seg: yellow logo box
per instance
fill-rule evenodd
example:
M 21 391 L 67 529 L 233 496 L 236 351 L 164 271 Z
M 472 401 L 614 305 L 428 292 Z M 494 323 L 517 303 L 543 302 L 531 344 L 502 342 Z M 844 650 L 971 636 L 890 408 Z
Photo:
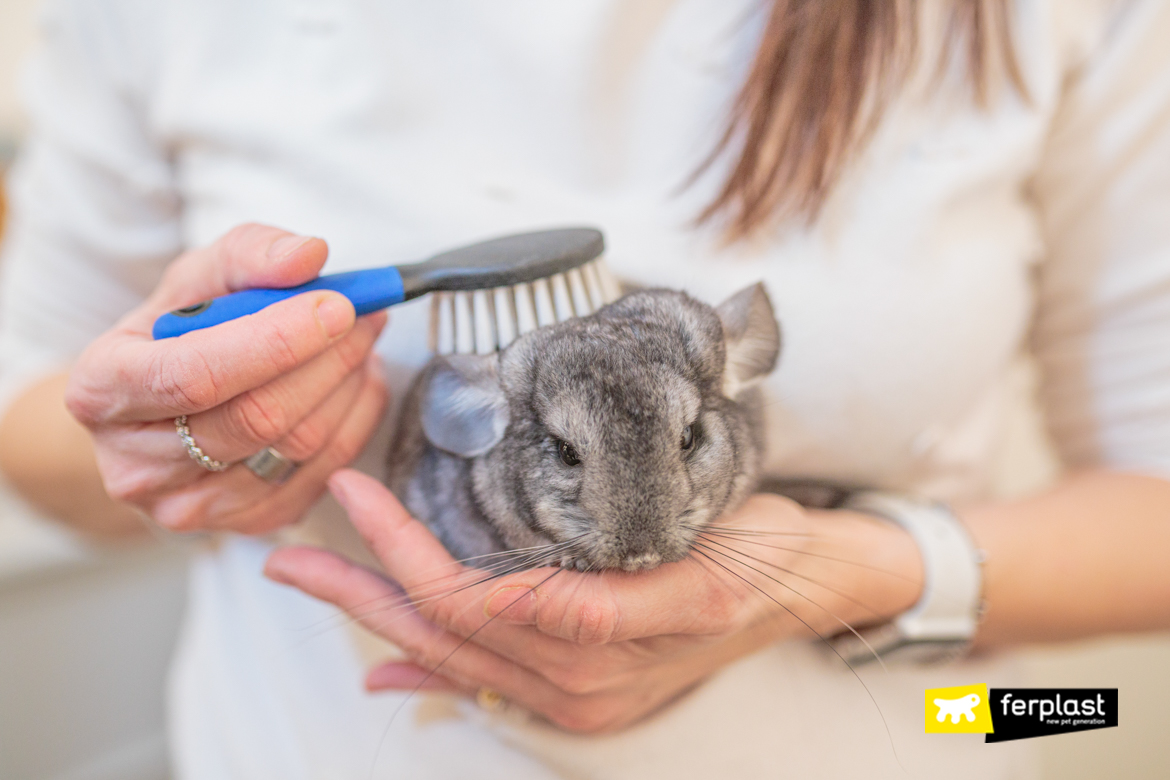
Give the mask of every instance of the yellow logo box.
M 994 733 L 989 703 L 988 689 L 986 684 L 929 689 L 925 690 L 925 733 Z

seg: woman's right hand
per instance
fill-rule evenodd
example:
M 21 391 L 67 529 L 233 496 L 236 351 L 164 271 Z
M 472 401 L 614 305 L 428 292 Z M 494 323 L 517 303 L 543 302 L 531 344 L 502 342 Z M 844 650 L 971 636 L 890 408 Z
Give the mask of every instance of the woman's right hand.
M 105 489 L 114 498 L 144 510 L 159 524 L 176 531 L 218 530 L 261 534 L 297 520 L 324 491 L 327 477 L 356 457 L 381 421 L 387 392 L 371 348 L 386 322 L 385 312 L 356 319 L 353 306 L 343 295 L 328 291 L 309 292 L 277 303 L 253 315 L 171 339 L 154 341 L 150 332 L 155 318 L 168 311 L 249 287 L 290 287 L 315 279 L 328 254 L 326 243 L 262 225 L 241 225 L 208 247 L 186 252 L 171 265 L 150 298 L 86 348 L 71 373 L 66 394 L 67 409 L 91 432 Z M 209 457 L 232 464 L 271 446 L 301 466 L 286 483 L 277 486 L 263 481 L 241 464 L 213 473 L 192 460 L 176 432 L 174 419 L 186 414 L 192 437 Z

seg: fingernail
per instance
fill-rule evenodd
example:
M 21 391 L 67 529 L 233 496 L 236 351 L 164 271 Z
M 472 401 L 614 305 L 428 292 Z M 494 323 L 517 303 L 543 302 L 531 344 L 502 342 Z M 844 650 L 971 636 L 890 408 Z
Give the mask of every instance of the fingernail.
M 291 581 L 281 572 L 270 565 L 264 568 L 263 573 L 266 578 L 277 583 L 285 585 L 291 585 Z
M 296 235 L 290 235 L 281 238 L 273 242 L 269 247 L 267 253 L 268 258 L 274 260 L 279 260 L 291 254 L 299 248 L 312 240 L 312 237 L 308 237 Z
M 354 320 L 354 308 L 345 298 L 330 294 L 319 303 L 316 311 L 318 319 L 328 337 L 334 339 L 346 333 L 350 328 Z
M 395 674 L 396 670 L 392 668 L 388 668 L 389 665 L 385 664 L 369 670 L 365 680 L 365 686 L 368 691 L 375 691 L 392 686 L 398 675 Z
M 536 611 L 536 590 L 527 586 L 510 586 L 501 589 L 492 595 L 485 604 L 485 615 L 490 618 L 497 618 L 503 622 L 515 624 L 530 624 L 535 621 Z

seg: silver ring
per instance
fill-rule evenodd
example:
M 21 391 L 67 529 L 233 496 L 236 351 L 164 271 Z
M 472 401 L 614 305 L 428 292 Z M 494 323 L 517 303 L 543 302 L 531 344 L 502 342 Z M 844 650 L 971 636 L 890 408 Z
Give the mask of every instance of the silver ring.
M 299 465 L 271 447 L 267 447 L 243 461 L 244 465 L 262 480 L 274 484 L 282 484 L 298 469 Z
M 208 471 L 217 472 L 226 470 L 231 464 L 216 460 L 204 453 L 194 440 L 187 424 L 188 420 L 186 415 L 180 415 L 174 419 L 175 430 L 184 444 L 189 456 Z

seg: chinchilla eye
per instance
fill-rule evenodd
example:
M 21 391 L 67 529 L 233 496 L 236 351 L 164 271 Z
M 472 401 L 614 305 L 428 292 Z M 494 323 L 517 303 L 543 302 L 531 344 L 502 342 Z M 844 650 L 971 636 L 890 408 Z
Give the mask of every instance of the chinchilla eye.
M 577 452 L 573 446 L 567 442 L 563 441 L 558 441 L 558 453 L 561 460 L 566 466 L 575 466 L 580 464 L 580 458 Z
M 681 439 L 680 445 L 682 450 L 687 450 L 691 449 L 694 443 L 694 425 L 689 425 L 684 428 Z

